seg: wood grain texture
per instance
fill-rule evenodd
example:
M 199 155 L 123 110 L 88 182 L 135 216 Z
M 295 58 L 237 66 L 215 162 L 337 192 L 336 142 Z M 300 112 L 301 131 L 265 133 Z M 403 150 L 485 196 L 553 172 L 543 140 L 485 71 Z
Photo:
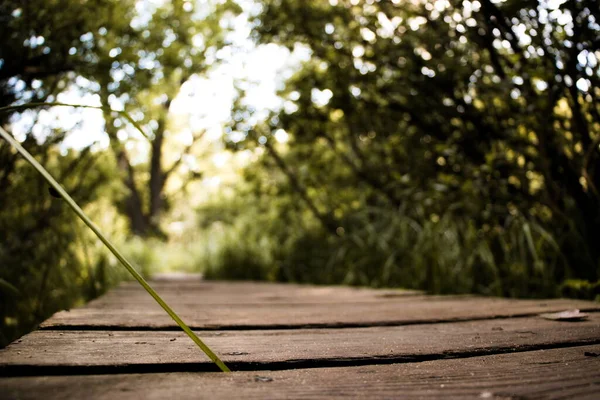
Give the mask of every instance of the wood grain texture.
M 67 398 L 111 399 L 116 398 L 327 398 L 345 397 L 364 398 L 455 398 L 536 399 L 597 398 L 600 388 L 600 304 L 574 300 L 515 300 L 466 296 L 425 296 L 420 292 L 257 283 L 208 282 L 184 278 L 153 281 L 154 287 L 199 334 L 236 372 L 232 374 L 213 374 L 214 366 L 137 284 L 127 283 L 82 308 L 58 313 L 43 325 L 43 329 L 27 335 L 0 352 L 0 399 Z M 569 309 L 591 310 L 588 321 L 570 322 L 544 320 L 538 314 Z
M 378 301 L 385 298 L 424 295 L 421 291 L 398 289 L 379 289 L 339 286 L 324 286 L 293 284 L 284 284 L 261 282 L 247 282 L 185 281 L 166 281 L 162 280 L 149 282 L 157 292 L 175 302 L 197 304 L 200 299 L 203 304 L 226 304 L 263 303 L 267 304 L 280 303 L 330 303 L 348 300 L 361 301 Z M 91 302 L 86 306 L 104 308 L 119 302 L 123 298 L 132 303 L 149 303 L 147 293 L 135 282 L 125 282 L 100 298 Z
M 546 320 L 538 317 L 529 318 L 386 327 L 331 329 L 201 332 L 200 337 L 233 368 L 282 368 L 303 367 L 326 363 L 330 365 L 372 362 L 416 361 L 427 359 L 437 359 L 576 345 L 600 343 L 600 313 L 593 313 L 588 321 L 572 323 Z M 13 375 L 25 373 L 52 374 L 51 368 L 62 368 L 59 373 L 84 373 L 81 367 L 119 367 L 129 372 L 152 364 L 157 371 L 211 370 L 213 366 L 208 360 L 183 333 L 156 331 L 36 331 L 0 351 L 0 372 Z
M 325 327 L 390 325 L 468 320 L 475 319 L 522 316 L 573 309 L 600 310 L 600 303 L 563 299 L 545 300 L 516 300 L 467 296 L 425 296 L 415 292 L 337 287 L 256 283 L 178 281 L 174 282 L 154 282 L 155 289 L 191 327 L 196 329 L 265 328 Z M 130 282 L 81 308 L 57 313 L 41 326 L 45 329 L 127 328 L 162 329 L 177 329 L 176 325 L 164 311 L 140 288 Z
M 65 398 L 102 400 L 123 399 L 226 399 L 242 397 L 246 399 L 278 399 L 359 398 L 390 399 L 394 398 L 497 399 L 597 399 L 600 392 L 600 357 L 590 355 L 600 354 L 600 345 L 570 348 L 417 363 L 336 368 L 321 368 L 278 371 L 241 372 L 231 374 L 205 373 L 127 374 L 76 376 L 0 378 L 0 391 L 2 399 L 61 399 Z

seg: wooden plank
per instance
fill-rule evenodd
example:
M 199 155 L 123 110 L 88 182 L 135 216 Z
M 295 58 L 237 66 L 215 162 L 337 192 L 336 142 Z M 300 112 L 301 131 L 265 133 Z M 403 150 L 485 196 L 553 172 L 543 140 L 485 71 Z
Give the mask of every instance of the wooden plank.
M 359 362 L 393 362 L 401 360 L 420 360 L 528 350 L 534 349 L 600 343 L 600 314 L 595 313 L 588 321 L 574 323 L 554 321 L 534 317 L 530 318 L 390 327 L 303 330 L 236 331 L 202 332 L 200 337 L 227 362 L 241 369 L 262 365 L 266 368 L 320 365 L 338 365 Z M 213 366 L 207 359 L 183 333 L 158 331 L 35 331 L 0 351 L 0 371 L 6 374 L 34 373 L 38 374 L 81 373 L 83 367 L 118 367 L 131 372 L 142 367 L 146 370 L 165 371 L 212 370 Z
M 569 309 L 594 310 L 600 311 L 600 303 L 565 299 L 543 300 L 517 300 L 468 296 L 418 296 L 394 295 L 395 292 L 345 288 L 290 288 L 286 291 L 286 285 L 276 285 L 271 289 L 265 284 L 240 285 L 229 283 L 211 283 L 207 285 L 195 283 L 188 285 L 177 285 L 161 291 L 166 300 L 193 329 L 208 329 L 322 327 L 396 325 L 535 315 L 541 313 L 561 311 Z M 116 290 L 82 308 L 59 312 L 42 324 L 43 328 L 85 329 L 124 328 L 177 329 L 176 325 L 170 318 L 146 293 L 132 287 L 126 287 Z
M 389 298 L 422 295 L 420 291 L 397 289 L 379 289 L 333 286 L 322 286 L 257 282 L 165 281 L 151 281 L 151 285 L 166 301 L 175 304 L 231 304 L 320 303 L 330 303 L 350 301 L 378 301 Z M 105 295 L 89 303 L 85 308 L 110 308 L 122 306 L 124 302 L 133 305 L 145 305 L 153 302 L 149 295 L 135 282 L 125 282 Z
M 5 399 L 60 399 L 67 398 L 90 399 L 160 399 L 237 398 L 242 396 L 246 399 L 332 398 L 432 398 L 485 399 L 597 399 L 600 392 L 600 357 L 589 356 L 600 353 L 600 345 L 571 348 L 417 363 L 334 368 L 298 369 L 294 370 L 241 372 L 229 374 L 213 373 L 122 374 L 108 375 L 0 378 L 0 392 Z

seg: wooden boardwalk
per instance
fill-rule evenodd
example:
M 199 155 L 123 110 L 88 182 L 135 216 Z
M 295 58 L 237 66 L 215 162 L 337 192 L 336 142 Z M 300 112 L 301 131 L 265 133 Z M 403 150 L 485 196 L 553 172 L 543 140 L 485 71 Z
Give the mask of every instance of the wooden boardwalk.
M 578 398 L 600 399 L 600 304 L 574 300 L 513 300 L 464 296 L 424 296 L 420 292 L 256 283 L 209 282 L 189 279 L 151 282 L 153 286 L 199 335 L 235 372 L 228 374 L 219 373 L 206 357 L 136 283 L 126 283 L 82 308 L 59 312 L 34 331 L 0 351 L 0 399 L 77 399 L 282 398 L 324 398 L 343 397 L 400 398 L 555 399 Z M 548 320 L 538 314 L 576 309 L 589 312 L 587 320 L 576 322 Z

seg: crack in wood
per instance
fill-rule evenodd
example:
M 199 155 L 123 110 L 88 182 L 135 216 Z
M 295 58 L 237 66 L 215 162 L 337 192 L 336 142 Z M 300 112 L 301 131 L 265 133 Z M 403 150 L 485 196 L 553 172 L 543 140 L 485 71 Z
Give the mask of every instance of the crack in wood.
M 456 318 L 421 320 L 382 321 L 345 323 L 347 322 L 333 323 L 293 324 L 273 324 L 263 325 L 259 324 L 227 325 L 199 325 L 189 324 L 190 328 L 196 331 L 217 331 L 226 330 L 230 331 L 277 330 L 322 329 L 344 329 L 378 327 L 390 327 L 420 325 L 430 325 L 444 323 L 453 323 L 472 322 L 490 320 L 504 320 L 508 319 L 538 317 L 540 313 L 522 313 L 524 314 Z M 109 330 L 114 331 L 163 331 L 167 332 L 180 331 L 179 327 L 173 325 L 163 326 L 142 326 L 134 325 L 130 326 L 106 324 L 99 325 L 87 324 L 60 324 L 55 325 L 41 325 L 37 330 L 50 331 L 105 331 Z M 597 308 L 592 308 L 588 309 L 581 309 L 582 312 L 591 313 L 600 313 Z M 569 321 L 576 324 L 579 321 Z
M 241 371 L 280 371 L 284 370 L 368 366 L 411 363 L 418 363 L 428 361 L 458 359 L 514 353 L 521 353 L 542 350 L 547 350 L 594 345 L 600 344 L 600 338 L 574 341 L 529 345 L 484 348 L 471 351 L 447 351 L 439 353 L 388 356 L 384 355 L 364 357 L 328 358 L 311 360 L 307 359 L 292 359 L 283 361 L 267 362 L 227 362 L 233 372 Z M 17 364 L 0 366 L 0 376 L 7 377 L 32 376 L 59 376 L 154 373 L 189 372 L 219 372 L 218 368 L 213 364 L 208 362 L 198 363 L 149 363 L 139 364 L 135 363 L 116 365 L 21 365 Z

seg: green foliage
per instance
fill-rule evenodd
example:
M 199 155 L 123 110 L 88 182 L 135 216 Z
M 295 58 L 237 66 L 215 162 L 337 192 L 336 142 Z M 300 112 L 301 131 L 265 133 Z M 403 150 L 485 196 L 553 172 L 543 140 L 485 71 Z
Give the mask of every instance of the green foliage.
M 279 92 L 286 105 L 263 122 L 253 123 L 243 116 L 252 114 L 242 92 L 235 106 L 231 149 L 263 149 L 261 162 L 251 167 L 255 190 L 275 211 L 297 213 L 297 219 L 272 213 L 297 228 L 293 234 L 262 228 L 264 237 L 282 244 L 281 279 L 377 285 L 399 285 L 427 289 L 434 292 L 471 292 L 516 296 L 555 296 L 562 281 L 571 277 L 595 281 L 600 275 L 600 255 L 597 240 L 600 235 L 600 150 L 599 80 L 597 75 L 599 30 L 597 1 L 546 3 L 510 1 L 388 2 L 265 0 L 255 20 L 254 37 L 261 43 L 275 43 L 291 48 L 303 46 L 312 56 Z M 283 129 L 290 137 L 286 144 L 277 144 L 276 133 Z M 281 204 L 295 202 L 300 211 Z M 309 215 L 313 224 L 298 223 Z
M 561 294 L 566 297 L 579 298 L 579 299 L 600 301 L 600 281 L 595 282 L 591 282 L 582 280 L 575 280 L 571 279 L 564 282 L 561 286 Z
M 203 175 L 185 165 L 204 132 L 192 132 L 187 116 L 174 115 L 170 106 L 187 81 L 202 75 L 221 60 L 232 20 L 241 10 L 233 1 L 186 2 L 36 0 L 1 2 L 0 15 L 0 107 L 28 107 L 30 103 L 56 104 L 58 94 L 69 88 L 100 100 L 108 146 L 66 151 L 61 145 L 66 133 L 54 128 L 24 134 L 22 145 L 45 165 L 85 209 L 106 222 L 145 277 L 155 271 L 202 270 L 208 278 L 249 279 L 419 288 L 438 293 L 480 293 L 490 295 L 537 297 L 563 295 L 594 299 L 600 274 L 600 153 L 599 6 L 597 0 L 555 2 L 507 1 L 392 2 L 380 1 L 262 0 L 252 20 L 256 42 L 306 50 L 311 56 L 279 91 L 284 106 L 261 121 L 241 91 L 234 105 L 225 145 L 234 150 L 247 150 L 257 160 L 246 167 L 243 184 L 197 209 L 199 223 L 180 237 L 169 237 L 164 218 L 190 202 L 176 200 L 168 183 L 178 181 L 182 196 L 190 196 L 188 184 Z M 7 145 L 0 143 L 0 232 L 9 232 L 0 247 L 0 284 L 0 319 L 3 344 L 57 310 L 96 296 L 119 277 L 111 275 L 107 253 L 65 210 L 65 203 L 48 195 L 48 188 Z M 35 127 L 37 115 L 0 112 L 0 126 L 28 117 Z M 179 144 L 173 137 L 184 129 L 193 136 L 191 145 Z M 147 153 L 147 160 L 136 160 L 137 145 Z M 114 106 L 123 107 L 126 113 L 114 114 Z
M 89 234 L 66 208 L 66 203 L 49 195 L 48 185 L 4 140 L 0 140 L 0 230 L 4 233 L 0 246 L 0 279 L 6 283 L 0 291 L 0 347 L 29 330 L 56 311 L 69 308 L 99 295 L 121 277 L 108 267 L 113 263 L 95 237 Z M 15 103 L 54 101 L 57 92 L 65 88 L 75 77 L 72 71 L 93 60 L 93 43 L 88 40 L 89 32 L 100 30 L 115 14 L 126 18 L 131 3 L 126 1 L 80 2 L 58 0 L 54 1 L 4 1 L 0 6 L 0 106 L 4 107 Z M 116 192 L 109 184 L 114 173 L 113 164 L 107 155 L 93 151 L 91 147 L 65 153 L 59 146 L 67 133 L 50 127 L 38 136 L 28 132 L 22 144 L 29 152 L 42 161 L 79 203 L 95 216 L 113 217 L 109 226 L 119 235 L 118 218 L 112 211 L 109 199 Z M 4 126 L 13 116 L 3 109 L 0 115 L 0 125 Z M 18 290 L 18 294 L 6 289 L 8 284 Z
M 355 213 L 343 225 L 349 228 L 337 235 L 332 235 L 320 226 L 317 220 L 306 215 L 300 216 L 287 210 L 285 203 L 274 209 L 270 198 L 257 199 L 247 192 L 242 192 L 229 204 L 221 201 L 222 207 L 212 206 L 199 210 L 200 215 L 218 215 L 222 218 L 216 221 L 212 217 L 208 222 L 207 235 L 203 241 L 210 249 L 201 265 L 207 266 L 205 273 L 208 279 L 262 279 L 306 283 L 341 284 L 382 287 L 403 287 L 426 290 L 436 293 L 478 293 L 488 295 L 519 297 L 552 297 L 558 295 L 555 273 L 565 267 L 563 256 L 554 242 L 538 223 L 519 217 L 511 218 L 505 227 L 498 227 L 493 230 L 478 229 L 473 222 L 452 211 L 433 220 L 420 220 L 406 210 L 394 211 L 383 208 L 373 208 Z M 280 214 L 276 223 L 271 215 L 262 213 L 261 205 L 270 206 L 272 214 Z M 236 220 L 235 227 L 226 224 L 229 218 Z M 239 209 L 240 213 L 229 214 L 232 208 Z
M 131 236 L 124 241 L 121 246 L 123 252 L 127 259 L 130 259 L 138 271 L 144 278 L 148 278 L 157 273 L 180 272 L 197 272 L 202 269 L 206 258 L 204 244 L 204 235 L 192 232 L 186 232 L 194 236 L 193 240 L 180 241 L 173 239 L 165 241 L 154 238 L 142 238 L 135 236 Z
M 251 243 L 246 242 L 246 236 L 231 233 L 222 239 L 223 241 L 214 254 L 207 258 L 204 263 L 199 264 L 204 266 L 204 277 L 207 279 L 242 280 L 268 280 L 270 276 L 269 271 L 273 266 L 265 260 L 269 254 L 263 249 L 258 248 Z
M 3 21 L 0 57 L 0 125 L 8 120 L 7 105 L 16 101 L 50 105 L 58 93 L 69 85 L 96 95 L 101 101 L 105 119 L 105 127 L 116 164 L 123 176 L 122 181 L 130 194 L 123 204 L 119 195 L 111 198 L 131 220 L 131 230 L 137 235 L 161 234 L 158 220 L 166 205 L 164 190 L 169 175 L 178 168 L 181 158 L 165 170 L 162 164 L 163 146 L 167 130 L 167 115 L 170 104 L 182 85 L 195 74 L 203 72 L 210 63 L 206 61 L 206 52 L 214 52 L 223 44 L 225 31 L 220 24 L 223 13 L 236 13 L 237 7 L 230 1 L 199 5 L 205 9 L 199 10 L 191 2 L 175 1 L 157 5 L 126 1 L 110 1 L 97 3 L 58 1 L 26 3 L 9 1 L 0 6 Z M 20 314 L 28 311 L 26 304 L 36 294 L 34 290 L 20 291 L 13 281 L 27 277 L 18 267 L 17 260 L 9 257 L 28 250 L 43 257 L 58 256 L 52 260 L 25 259 L 29 268 L 34 268 L 47 261 L 48 265 L 42 275 L 37 304 L 41 306 L 50 270 L 56 268 L 62 273 L 66 265 L 56 262 L 68 260 L 63 254 L 70 248 L 74 238 L 70 229 L 60 230 L 51 224 L 58 213 L 57 207 L 50 206 L 45 210 L 48 218 L 26 228 L 23 237 L 1 249 L 0 255 L 6 255 L 10 277 L 1 277 L 2 294 L 12 293 L 12 299 L 25 309 L 12 308 Z M 0 127 L 2 135 L 51 185 L 52 193 L 37 191 L 48 197 L 57 191 L 65 202 L 86 224 L 132 275 L 204 352 L 224 371 L 229 371 L 218 357 L 201 341 L 152 289 L 75 202 L 28 152 Z M 150 135 L 141 135 L 151 142 L 151 155 L 149 163 L 148 193 L 140 193 L 138 169 L 130 161 L 125 142 L 119 135 L 128 134 L 119 128 L 123 122 L 114 118 L 111 105 L 121 101 L 126 111 L 136 110 L 135 119 L 120 111 L 139 132 L 142 126 L 157 124 Z M 8 162 L 2 165 L 0 191 L 25 190 L 29 181 L 13 182 L 19 157 L 8 147 L 0 149 L 7 154 Z M 8 337 L 2 337 L 2 344 L 49 314 L 45 311 L 30 318 L 4 317 L 1 333 L 8 332 Z M 30 131 L 25 138 L 26 142 L 37 141 L 42 153 L 47 156 L 56 150 L 54 139 L 64 136 L 51 133 L 34 137 Z M 26 209 L 31 203 L 26 195 L 23 204 L 26 210 L 14 220 L 18 225 L 27 219 L 38 217 L 39 209 Z M 53 301 L 52 307 L 67 307 L 82 296 L 75 292 L 65 296 L 64 301 Z M 72 266 L 78 284 L 85 273 L 100 272 L 90 269 L 84 270 L 81 263 L 74 262 Z M 64 282 L 50 282 L 49 290 L 78 289 L 74 283 Z M 69 175 L 77 162 L 60 164 Z M 98 185 L 86 169 L 86 183 Z M 22 324 L 12 333 L 3 324 L 14 326 Z M 202 40 L 203 46 L 191 44 L 196 39 Z M 44 232 L 50 236 L 29 238 Z M 77 189 L 85 187 L 79 178 Z M 16 207 L 2 210 L 14 212 Z M 18 298 L 18 293 L 24 293 L 24 298 Z M 118 175 L 112 170 L 112 179 Z
M 132 264 L 141 275 L 145 278 L 151 277 L 151 272 L 158 271 L 157 255 L 159 254 L 162 242 L 155 239 L 149 239 L 145 240 L 137 237 L 132 237 L 125 242 L 122 247 L 123 253 L 127 259 L 131 260 Z
M 0 3 L 0 13 L 2 20 L 0 27 L 0 91 L 0 107 L 11 104 L 14 100 L 27 101 L 35 101 L 55 95 L 56 88 L 64 88 L 69 81 L 74 79 L 73 71 L 84 69 L 98 60 L 95 50 L 99 41 L 93 40 L 93 33 L 100 31 L 104 31 L 109 27 L 117 27 L 121 30 L 127 26 L 134 12 L 133 1 L 126 0 L 88 1 L 56 0 L 32 0 L 25 2 L 18 0 L 7 0 Z M 1 121 L 7 116 L 3 115 Z
M 135 269 L 131 264 L 117 249 L 111 241 L 102 233 L 97 225 L 93 223 L 80 207 L 73 199 L 35 158 L 2 128 L 0 128 L 0 136 L 9 143 L 11 147 L 19 153 L 45 180 L 62 200 L 66 202 L 71 210 L 75 213 L 106 247 L 119 261 L 123 266 L 146 291 L 166 312 L 205 354 L 224 372 L 230 372 L 229 368 L 224 364 L 212 350 L 201 341 L 198 337 L 163 300 L 151 287 Z
M 92 82 L 89 89 L 98 94 L 104 109 L 110 109 L 113 103 L 118 102 L 132 116 L 131 121 L 150 133 L 146 135 L 149 157 L 144 163 L 135 162 L 127 144 L 135 141 L 137 135 L 122 128 L 122 122 L 105 111 L 105 130 L 110 140 L 110 148 L 117 160 L 123 185 L 127 191 L 127 195 L 117 203 L 122 213 L 128 217 L 132 233 L 140 236 L 167 239 L 159 220 L 171 208 L 166 189 L 169 179 L 178 172 L 183 160 L 192 150 L 193 145 L 203 136 L 204 132 L 192 131 L 191 127 L 186 127 L 193 138 L 189 145 L 181 146 L 170 140 L 177 123 L 170 115 L 171 105 L 180 92 L 183 85 L 191 79 L 203 75 L 216 61 L 216 53 L 227 44 L 226 35 L 229 31 L 224 21 L 235 16 L 239 11 L 239 6 L 231 1 L 190 2 L 178 0 L 159 4 L 144 4 L 148 9 L 140 15 L 110 24 L 110 28 L 93 32 L 97 62 L 90 62 L 80 73 Z M 173 161 L 167 158 L 167 146 L 179 153 Z M 195 178 L 195 173 L 185 177 L 190 180 Z
M 85 231 L 64 202 L 51 196 L 46 182 L 2 140 L 0 144 L 0 164 L 4 167 L 0 176 L 0 229 L 3 233 L 3 239 L 0 244 L 0 328 L 0 348 L 29 330 L 55 312 L 97 297 L 120 278 L 113 270 L 107 253 L 92 235 Z M 91 153 L 89 149 L 79 152 L 71 151 L 62 156 L 55 146 L 40 146 L 32 139 L 22 143 L 31 152 L 44 161 L 55 175 L 61 177 L 65 188 L 85 207 L 94 202 L 98 205 L 89 208 L 93 215 L 111 216 L 110 204 L 101 205 L 100 194 L 111 192 L 107 184 L 111 171 L 104 154 Z M 110 227 L 117 228 L 114 212 Z
M 246 204 L 245 199 L 251 199 L 251 193 L 245 193 L 250 197 L 221 198 L 202 207 L 199 211 L 201 230 L 202 234 L 198 237 L 197 242 L 202 248 L 201 258 L 197 261 L 197 265 L 207 279 L 250 280 L 275 280 L 277 268 L 273 254 L 279 244 L 274 241 L 277 237 L 267 234 L 264 228 L 271 232 L 275 229 L 273 216 L 258 210 L 256 202 L 251 200 Z

